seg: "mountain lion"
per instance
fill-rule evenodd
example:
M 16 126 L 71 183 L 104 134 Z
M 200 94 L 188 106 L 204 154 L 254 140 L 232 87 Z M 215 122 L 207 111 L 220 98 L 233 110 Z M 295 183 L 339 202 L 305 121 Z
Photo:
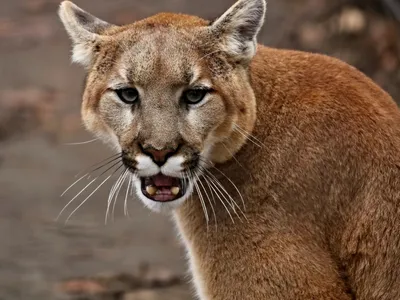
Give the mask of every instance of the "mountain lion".
M 346 299 L 369 300 L 400 299 L 400 112 L 392 98 L 361 72 L 341 61 L 322 55 L 268 48 L 257 44 L 256 37 L 263 23 L 266 7 L 265 0 L 240 0 L 221 16 L 212 22 L 193 16 L 164 13 L 124 26 L 112 25 L 93 16 L 67 1 L 62 2 L 59 13 L 62 21 L 73 42 L 73 60 L 87 67 L 87 77 L 82 106 L 83 121 L 89 131 L 118 149 L 122 162 L 133 181 L 138 198 L 152 210 L 172 213 L 186 247 L 198 296 L 201 300 L 290 299 Z

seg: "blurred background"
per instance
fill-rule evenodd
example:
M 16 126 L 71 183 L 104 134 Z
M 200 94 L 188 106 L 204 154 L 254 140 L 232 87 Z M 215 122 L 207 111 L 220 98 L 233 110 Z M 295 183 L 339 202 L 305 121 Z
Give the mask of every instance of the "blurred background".
M 177 239 L 173 224 L 167 217 L 152 213 L 131 197 L 127 203 L 130 217 L 124 216 L 124 187 L 115 207 L 115 217 L 104 224 L 109 189 L 116 178 L 107 183 L 64 224 L 70 213 L 78 206 L 88 193 L 84 193 L 72 203 L 56 223 L 55 219 L 61 210 L 89 181 L 78 183 L 61 198 L 61 193 L 76 179 L 75 175 L 83 169 L 109 156 L 113 153 L 98 141 L 75 145 L 93 138 L 83 130 L 79 114 L 84 72 L 80 67 L 71 64 L 69 58 L 71 46 L 56 13 L 60 0 L 0 0 L 0 300 L 29 299 L 178 299 L 193 299 L 187 283 L 185 254 Z M 352 64 L 371 77 L 399 102 L 400 98 L 400 0 L 269 0 L 267 19 L 259 41 L 269 46 L 305 50 L 333 55 Z M 212 19 L 225 11 L 235 0 L 113 0 L 76 0 L 75 3 L 98 17 L 117 24 L 129 23 L 162 11 L 189 13 Z

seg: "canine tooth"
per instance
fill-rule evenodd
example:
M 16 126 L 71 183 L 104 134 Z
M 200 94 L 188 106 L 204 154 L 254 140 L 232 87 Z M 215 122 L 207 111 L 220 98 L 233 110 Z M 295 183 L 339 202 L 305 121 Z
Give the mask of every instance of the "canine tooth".
M 177 195 L 179 194 L 180 190 L 180 188 L 178 187 L 172 187 L 171 189 L 171 193 L 176 196 Z
M 149 185 L 150 186 L 146 186 L 146 191 L 149 195 L 154 196 L 157 192 L 157 188 L 153 186 Z

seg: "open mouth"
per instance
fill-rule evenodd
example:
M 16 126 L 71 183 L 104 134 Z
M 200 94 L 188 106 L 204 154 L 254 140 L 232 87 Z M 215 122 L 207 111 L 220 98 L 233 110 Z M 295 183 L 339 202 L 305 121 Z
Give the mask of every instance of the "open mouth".
M 141 178 L 141 189 L 143 194 L 148 198 L 155 201 L 162 202 L 167 202 L 176 200 L 183 196 L 186 192 L 186 188 L 184 184 L 182 179 L 174 177 L 167 176 L 160 173 L 156 175 L 151 177 L 145 177 Z

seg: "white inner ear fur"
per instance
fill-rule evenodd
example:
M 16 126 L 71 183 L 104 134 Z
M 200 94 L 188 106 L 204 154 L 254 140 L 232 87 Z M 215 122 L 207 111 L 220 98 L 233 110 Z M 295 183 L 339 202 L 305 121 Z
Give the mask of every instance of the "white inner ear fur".
M 222 48 L 228 53 L 239 58 L 247 60 L 252 58 L 255 54 L 257 46 L 257 36 L 264 22 L 266 10 L 266 0 L 241 0 L 236 3 L 211 25 L 211 31 L 222 36 Z
M 73 47 L 72 54 L 71 58 L 72 62 L 80 64 L 86 67 L 89 66 L 92 60 L 93 55 L 91 54 L 93 53 L 91 48 L 87 45 L 83 44 L 75 44 Z

